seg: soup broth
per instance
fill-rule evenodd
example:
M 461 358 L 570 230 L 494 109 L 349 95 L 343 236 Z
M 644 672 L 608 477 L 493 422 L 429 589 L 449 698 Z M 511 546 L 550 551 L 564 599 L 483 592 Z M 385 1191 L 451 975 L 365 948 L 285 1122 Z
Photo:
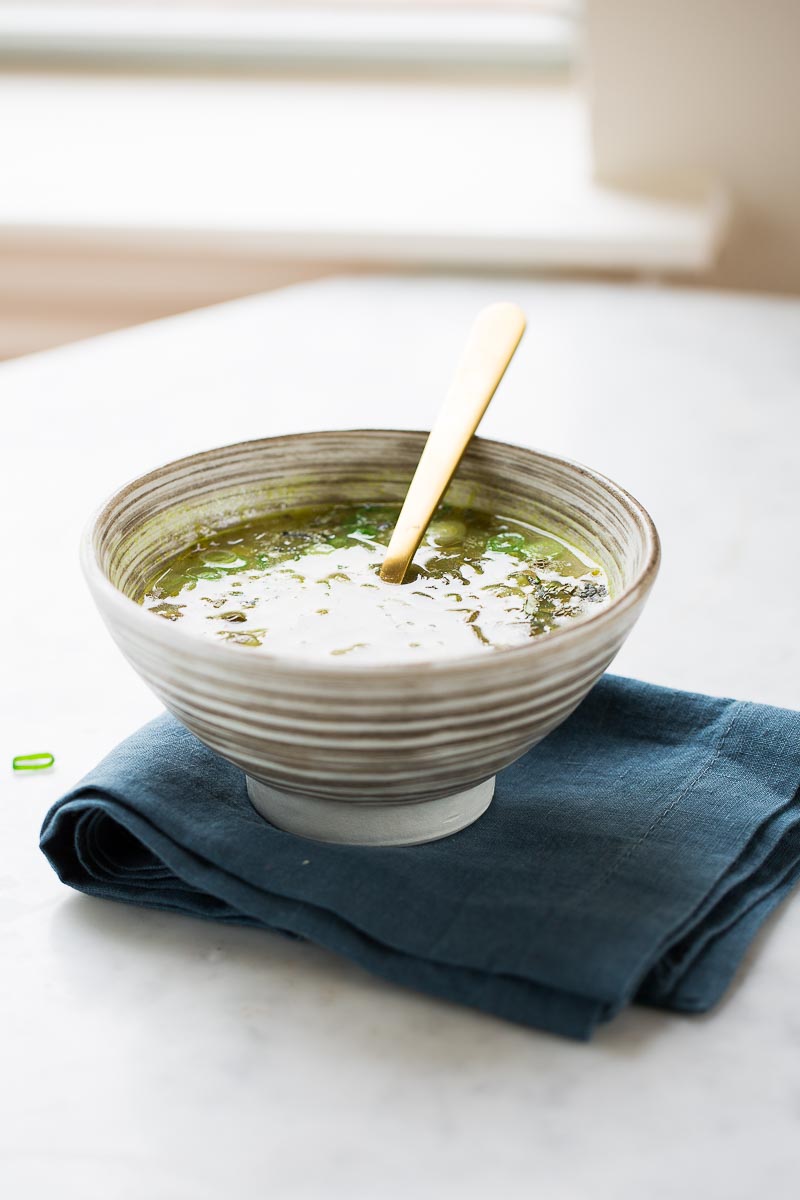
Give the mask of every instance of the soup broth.
M 443 505 L 430 525 L 403 585 L 384 583 L 378 574 L 400 507 L 365 504 L 292 509 L 218 530 L 200 529 L 196 543 L 164 563 L 137 599 L 154 615 L 207 637 L 256 652 L 262 650 L 309 659 L 331 656 L 344 661 L 380 662 L 464 656 L 518 646 L 591 613 L 609 602 L 608 582 L 600 566 L 554 534 L 514 519 Z

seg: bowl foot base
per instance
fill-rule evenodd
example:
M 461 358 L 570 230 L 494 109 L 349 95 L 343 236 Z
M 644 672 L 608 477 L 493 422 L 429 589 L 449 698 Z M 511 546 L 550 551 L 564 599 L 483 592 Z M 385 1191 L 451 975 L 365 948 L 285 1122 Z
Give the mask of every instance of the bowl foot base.
M 346 844 L 382 846 L 418 844 L 440 839 L 461 830 L 479 818 L 488 808 L 494 794 L 495 777 L 451 796 L 424 801 L 405 803 L 342 802 L 283 791 L 247 776 L 247 791 L 254 808 L 273 825 L 287 832 L 318 841 Z

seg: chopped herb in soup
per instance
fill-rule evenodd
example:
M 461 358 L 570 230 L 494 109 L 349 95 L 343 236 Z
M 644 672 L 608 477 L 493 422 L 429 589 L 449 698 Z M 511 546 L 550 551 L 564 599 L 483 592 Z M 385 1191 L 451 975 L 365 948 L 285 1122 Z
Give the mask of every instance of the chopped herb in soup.
M 443 506 L 430 525 L 403 585 L 384 583 L 378 573 L 400 508 L 365 503 L 357 507 L 341 505 L 288 510 L 217 531 L 202 530 L 196 544 L 164 563 L 139 600 L 152 613 L 208 637 L 238 646 L 315 659 L 326 655 L 349 660 L 380 662 L 458 656 L 516 646 L 591 613 L 608 602 L 607 579 L 598 565 L 556 536 L 522 522 L 469 509 Z

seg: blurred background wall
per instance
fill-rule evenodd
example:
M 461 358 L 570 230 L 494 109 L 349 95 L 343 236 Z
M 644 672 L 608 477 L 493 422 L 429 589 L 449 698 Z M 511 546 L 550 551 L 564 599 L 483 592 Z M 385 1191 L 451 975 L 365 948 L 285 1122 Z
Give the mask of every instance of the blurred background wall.
M 707 285 L 797 293 L 800 289 L 800 2 L 796 0 L 590 0 L 586 6 L 589 95 L 596 176 L 610 183 L 646 186 L 666 185 L 683 171 L 710 171 L 723 181 L 731 197 L 732 224 L 718 263 L 703 276 Z
M 128 0 L 75 4 L 67 0 L 0 1 L 0 357 L 10 357 L 212 303 L 341 271 L 410 270 L 675 280 L 699 285 L 800 293 L 800 0 L 309 0 Z

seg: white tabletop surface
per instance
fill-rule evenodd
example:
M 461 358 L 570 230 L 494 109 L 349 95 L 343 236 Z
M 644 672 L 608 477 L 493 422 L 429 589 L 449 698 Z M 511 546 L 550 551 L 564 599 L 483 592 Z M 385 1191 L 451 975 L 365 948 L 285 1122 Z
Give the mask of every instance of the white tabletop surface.
M 798 501 L 800 302 L 623 286 L 384 278 L 322 282 L 194 313 L 0 367 L 0 476 L 7 524 L 2 562 L 3 637 L 0 739 L 0 965 L 0 1185 L 8 1198 L 203 1200 L 388 1200 L 431 1197 L 566 1200 L 743 1200 L 796 1197 L 800 1167 L 800 895 L 786 903 L 761 936 L 738 980 L 716 1012 L 691 1019 L 635 1007 L 601 1030 L 590 1045 L 572 1043 L 391 987 L 324 951 L 257 931 L 230 928 L 82 897 L 61 886 L 36 847 L 40 822 L 48 806 L 118 741 L 160 708 L 105 635 L 78 574 L 75 545 L 88 512 L 121 481 L 174 456 L 223 442 L 306 428 L 429 425 L 474 312 L 491 298 L 516 298 L 528 311 L 529 332 L 485 421 L 485 434 L 547 448 L 591 464 L 629 488 L 650 508 L 664 538 L 664 567 L 647 610 L 615 668 L 655 682 L 795 707 L 800 704 Z M 11 755 L 41 750 L 57 755 L 53 771 L 23 778 L 11 774 Z M 769 611 L 759 610 L 769 581 Z

